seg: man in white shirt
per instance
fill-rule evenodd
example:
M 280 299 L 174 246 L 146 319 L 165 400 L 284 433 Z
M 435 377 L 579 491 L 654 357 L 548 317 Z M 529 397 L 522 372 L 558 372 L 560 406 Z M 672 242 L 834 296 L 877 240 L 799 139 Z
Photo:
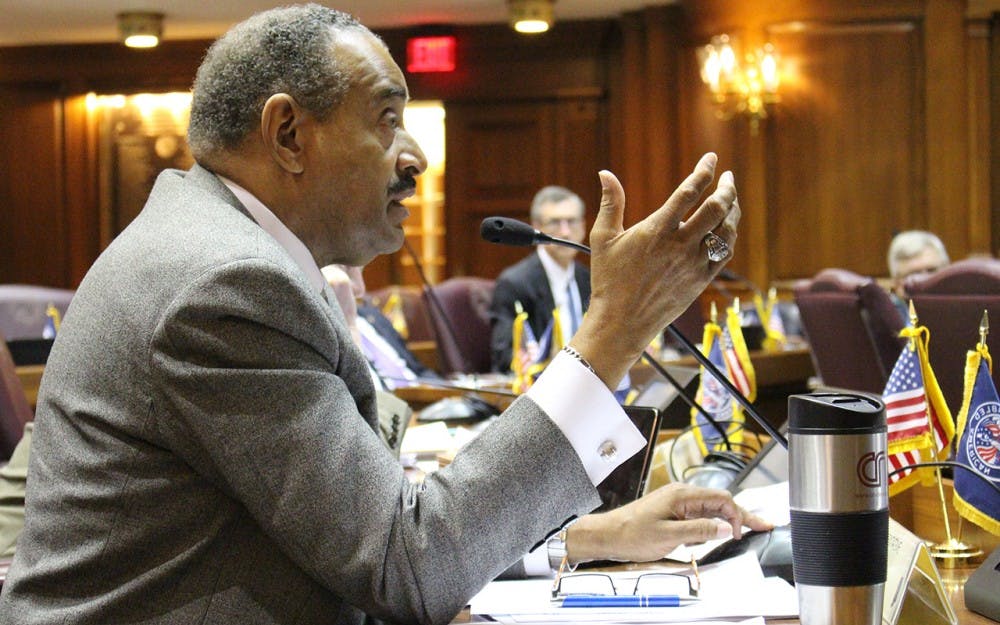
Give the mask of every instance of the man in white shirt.
M 577 250 L 566 246 L 542 245 L 531 255 L 503 271 L 497 279 L 490 308 L 492 365 L 495 371 L 510 371 L 512 355 L 512 326 L 520 309 L 528 314 L 527 320 L 536 338 L 540 340 L 553 321 L 553 312 L 558 309 L 563 341 L 567 343 L 581 324 L 583 313 L 588 309 L 591 291 L 590 272 L 587 266 L 575 261 Z M 563 187 L 547 186 L 537 192 L 533 199 L 530 213 L 532 226 L 546 234 L 578 243 L 583 242 L 586 231 L 584 202 L 578 195 Z

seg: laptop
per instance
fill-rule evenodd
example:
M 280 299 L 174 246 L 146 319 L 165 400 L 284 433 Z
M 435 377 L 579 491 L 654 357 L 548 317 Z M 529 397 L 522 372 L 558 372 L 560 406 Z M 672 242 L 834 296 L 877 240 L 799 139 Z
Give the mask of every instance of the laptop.
M 607 511 L 629 503 L 640 497 L 644 490 L 660 425 L 660 411 L 653 407 L 630 405 L 623 407 L 628 417 L 647 441 L 645 448 L 621 464 L 604 480 L 596 487 L 603 503 L 595 511 Z

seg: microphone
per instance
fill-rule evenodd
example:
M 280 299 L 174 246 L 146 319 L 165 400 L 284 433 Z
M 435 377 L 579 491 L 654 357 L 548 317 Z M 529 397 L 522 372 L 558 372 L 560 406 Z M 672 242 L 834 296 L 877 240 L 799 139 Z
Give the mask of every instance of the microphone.
M 590 248 L 582 244 L 548 235 L 523 222 L 508 217 L 489 217 L 482 221 L 480 231 L 482 238 L 490 243 L 515 246 L 532 246 L 542 244 L 555 244 L 574 248 L 590 255 Z
M 492 243 L 522 246 L 530 246 L 542 242 L 550 244 L 566 245 L 590 254 L 591 250 L 588 246 L 546 235 L 526 224 L 510 218 L 502 217 L 490 217 L 483 220 L 481 230 L 482 237 Z M 787 450 L 788 443 L 784 436 L 757 412 L 751 403 L 720 370 L 671 323 L 667 328 L 670 333 L 688 349 L 698 362 L 709 371 L 744 408 L 757 424 Z M 642 358 L 669 381 L 671 377 L 658 362 L 644 351 Z M 721 426 L 701 408 L 700 413 L 706 416 L 718 431 L 722 434 Z M 686 396 L 681 390 L 680 395 Z

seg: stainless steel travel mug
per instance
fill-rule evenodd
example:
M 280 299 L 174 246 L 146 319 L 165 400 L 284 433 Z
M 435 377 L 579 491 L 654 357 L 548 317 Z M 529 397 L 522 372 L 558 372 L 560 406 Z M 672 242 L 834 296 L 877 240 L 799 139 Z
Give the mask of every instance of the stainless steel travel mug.
M 843 392 L 789 396 L 789 487 L 794 577 L 800 605 L 800 620 L 803 625 L 880 625 L 886 575 L 889 519 L 886 454 L 887 448 L 885 407 L 873 394 Z

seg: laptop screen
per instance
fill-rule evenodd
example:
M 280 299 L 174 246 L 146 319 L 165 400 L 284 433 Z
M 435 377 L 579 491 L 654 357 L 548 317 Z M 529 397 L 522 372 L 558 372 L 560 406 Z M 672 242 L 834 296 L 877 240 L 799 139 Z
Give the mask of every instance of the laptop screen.
M 645 448 L 621 464 L 604 480 L 596 487 L 603 502 L 596 511 L 607 511 L 631 502 L 638 498 L 643 492 L 659 430 L 660 414 L 658 410 L 649 406 L 623 406 L 628 416 L 647 441 Z

